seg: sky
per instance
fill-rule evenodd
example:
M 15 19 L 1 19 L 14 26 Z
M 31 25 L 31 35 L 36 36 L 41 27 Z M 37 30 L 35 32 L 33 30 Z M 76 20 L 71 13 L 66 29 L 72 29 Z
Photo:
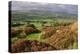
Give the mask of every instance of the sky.
M 36 10 L 45 11 L 58 12 L 65 12 L 71 14 L 77 14 L 78 12 L 78 6 L 76 5 L 66 4 L 62 4 L 48 3 L 43 3 L 35 2 L 31 2 L 17 1 L 12 1 L 12 4 L 11 9 L 14 10 L 27 11 L 25 12 L 32 10 Z

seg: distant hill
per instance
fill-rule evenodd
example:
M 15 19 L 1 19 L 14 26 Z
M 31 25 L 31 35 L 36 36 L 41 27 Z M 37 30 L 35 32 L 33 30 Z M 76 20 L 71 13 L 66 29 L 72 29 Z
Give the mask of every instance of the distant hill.
M 28 13 L 32 12 L 30 13 L 34 12 L 33 13 L 37 12 L 41 12 L 39 14 L 44 12 L 44 13 L 48 14 L 46 12 L 54 13 L 58 12 L 56 13 L 63 13 L 72 14 L 76 14 L 77 16 L 78 12 L 78 6 L 77 5 L 65 4 L 59 4 L 49 3 L 45 3 L 31 2 L 24 2 L 16 1 L 12 1 L 11 5 L 12 3 L 11 8 L 12 11 L 25 12 L 30 12 Z

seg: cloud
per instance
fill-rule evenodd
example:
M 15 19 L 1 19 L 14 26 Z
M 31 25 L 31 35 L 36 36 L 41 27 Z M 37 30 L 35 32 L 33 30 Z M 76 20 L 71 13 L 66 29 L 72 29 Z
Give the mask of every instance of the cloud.
M 12 4 L 12 10 L 27 10 L 25 11 L 29 10 L 27 11 L 34 10 L 44 10 L 53 12 L 57 11 L 55 12 L 64 12 L 77 14 L 78 9 L 77 11 L 78 8 L 77 5 L 73 5 L 65 4 L 59 4 L 49 3 L 45 3 L 31 2 L 27 2 L 17 1 L 13 1 Z

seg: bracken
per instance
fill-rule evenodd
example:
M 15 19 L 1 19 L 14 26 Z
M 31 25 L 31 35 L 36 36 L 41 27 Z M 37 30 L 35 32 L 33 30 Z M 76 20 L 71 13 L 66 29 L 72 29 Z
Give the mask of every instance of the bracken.
M 13 44 L 11 46 L 11 52 L 14 53 L 24 52 L 28 52 L 41 51 L 54 50 L 56 50 L 56 48 L 46 43 L 40 42 L 36 40 L 31 41 L 31 40 L 20 39 L 18 40 Z

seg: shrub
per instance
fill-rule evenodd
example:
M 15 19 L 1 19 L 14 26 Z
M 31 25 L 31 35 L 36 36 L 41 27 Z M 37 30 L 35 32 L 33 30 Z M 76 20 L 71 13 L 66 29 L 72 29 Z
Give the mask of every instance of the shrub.
M 40 32 L 39 30 L 32 27 L 26 27 L 24 30 L 24 31 L 27 35 L 31 33 L 35 33 Z
M 20 34 L 22 31 L 21 29 L 11 29 L 11 37 L 14 37 Z
M 15 27 L 24 25 L 25 24 L 16 23 L 15 24 L 11 24 L 12 27 Z
M 51 45 L 45 43 L 39 42 L 36 40 L 31 41 L 31 40 L 20 39 L 18 40 L 13 44 L 11 46 L 11 52 L 13 53 L 24 52 L 28 52 L 39 51 L 43 51 L 52 50 L 56 50 L 56 48 L 51 46 Z
M 25 27 L 28 27 L 37 28 L 33 25 L 35 24 L 29 24 Z
M 26 50 L 26 52 L 29 51 L 30 51 L 30 42 L 28 40 L 20 39 L 18 40 L 13 44 L 11 46 L 11 52 L 17 53 L 18 52 L 25 52 Z

